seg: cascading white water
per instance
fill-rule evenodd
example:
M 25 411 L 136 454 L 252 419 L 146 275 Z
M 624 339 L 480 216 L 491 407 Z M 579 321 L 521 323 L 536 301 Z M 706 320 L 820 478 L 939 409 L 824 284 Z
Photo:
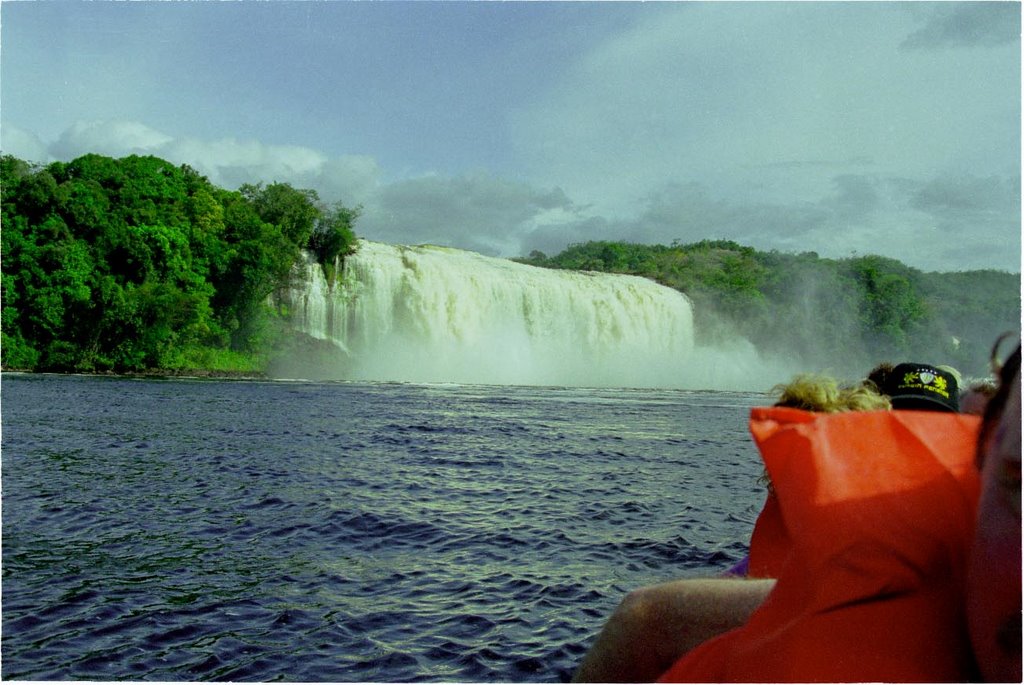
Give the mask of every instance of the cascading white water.
M 359 380 L 613 387 L 765 389 L 749 375 L 762 367 L 755 355 L 738 367 L 734 358 L 725 363 L 694 346 L 692 306 L 684 294 L 640 277 L 543 269 L 461 250 L 431 246 L 407 247 L 360 240 L 358 251 L 346 259 L 342 279 L 330 289 L 318 264 L 308 261 L 303 284 L 287 294 L 295 325 L 310 336 L 334 342 L 346 355 L 331 377 Z

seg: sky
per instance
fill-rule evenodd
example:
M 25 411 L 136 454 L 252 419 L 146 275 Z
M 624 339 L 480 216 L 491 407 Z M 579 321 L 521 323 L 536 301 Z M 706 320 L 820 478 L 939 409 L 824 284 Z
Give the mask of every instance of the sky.
M 395 2 L 316 1 L 222 2 L 4 2 L 0 3 L 0 151 L 40 164 L 95 153 L 113 156 L 149 154 L 197 169 L 220 187 L 279 182 L 316 190 L 323 201 L 363 207 L 355 228 L 360 237 L 398 244 L 431 243 L 513 258 L 538 250 L 552 256 L 571 244 L 598 239 L 665 245 L 723 238 L 760 249 L 840 258 L 877 253 L 926 271 L 1021 270 L 1021 5 L 1016 2 Z

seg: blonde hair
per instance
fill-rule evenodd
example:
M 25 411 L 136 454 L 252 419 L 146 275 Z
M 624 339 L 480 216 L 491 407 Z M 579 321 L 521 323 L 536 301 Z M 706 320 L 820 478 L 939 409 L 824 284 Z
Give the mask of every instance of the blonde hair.
M 771 392 L 777 396 L 775 406 L 791 407 L 808 411 L 827 413 L 835 413 L 849 411 L 891 410 L 891 403 L 888 397 L 880 394 L 873 385 L 844 386 L 831 377 L 814 374 L 800 374 L 788 383 L 775 386 Z
M 777 396 L 774 406 L 787 407 L 822 413 L 837 413 L 851 411 L 891 410 L 892 406 L 889 397 L 880 393 L 875 383 L 870 381 L 854 386 L 841 385 L 835 378 L 817 374 L 799 374 L 788 383 L 774 386 L 771 392 Z M 758 479 L 758 483 L 766 487 L 770 495 L 774 495 L 774 488 L 766 468 Z

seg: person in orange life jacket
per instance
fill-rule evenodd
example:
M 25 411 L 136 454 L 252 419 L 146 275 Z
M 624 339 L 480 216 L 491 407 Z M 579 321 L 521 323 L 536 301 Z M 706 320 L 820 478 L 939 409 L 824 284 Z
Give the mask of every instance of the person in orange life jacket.
M 1021 682 L 1020 346 L 1002 369 L 999 393 L 990 401 L 979 432 L 976 417 L 918 412 L 845 416 L 810 422 L 798 416 L 762 415 L 753 427 L 769 467 L 786 487 L 780 495 L 794 518 L 794 551 L 770 595 L 741 628 L 711 640 L 684 656 L 660 679 L 664 681 L 937 681 L 989 680 Z M 866 452 L 857 443 L 857 431 L 869 426 L 882 431 L 888 423 L 895 439 Z M 802 435 L 818 437 L 804 451 L 812 461 L 787 473 L 787 455 L 778 448 L 800 444 Z M 829 435 L 842 428 L 854 428 L 836 443 Z M 844 537 L 821 534 L 830 527 L 843 529 Z M 982 469 L 980 502 L 974 460 Z M 830 474 L 849 477 L 848 484 L 822 477 Z
M 788 406 L 806 410 L 831 412 L 851 410 L 860 411 L 890 408 L 897 410 L 912 410 L 954 412 L 959 411 L 959 372 L 949 366 L 936 366 L 920 363 L 902 363 L 897 365 L 881 364 L 869 374 L 868 381 L 847 392 L 849 399 L 842 403 L 825 404 L 799 401 L 801 397 L 789 398 L 787 402 L 775 406 Z M 769 495 L 752 531 L 747 568 L 747 576 L 762 578 L 775 578 L 780 571 L 790 545 L 788 531 L 775 498 Z M 884 405 L 871 399 L 877 396 L 874 389 L 889 401 Z
M 677 580 L 636 589 L 627 595 L 604 626 L 573 677 L 576 682 L 649 682 L 665 671 L 679 656 L 709 637 L 741 625 L 766 596 L 774 583 L 765 573 L 762 580 L 739 584 L 722 578 Z M 856 410 L 889 409 L 890 402 L 871 387 L 842 385 L 834 379 L 822 375 L 804 374 L 771 389 L 777 398 L 775 405 L 829 413 Z M 722 575 L 726 578 L 748 576 L 748 557 Z M 768 548 L 770 537 L 762 527 L 760 548 Z M 765 477 L 768 488 L 768 507 L 772 498 L 770 483 Z M 631 655 L 629 659 L 622 659 L 623 652 Z
M 710 579 L 669 582 L 636 590 L 628 595 L 602 630 L 574 677 L 576 681 L 649 681 L 668 662 L 708 637 L 742 624 L 773 587 L 771 579 L 741 583 Z M 868 410 L 888 407 L 888 402 L 873 393 L 848 389 L 839 392 L 838 385 L 825 379 L 803 376 L 787 386 L 776 388 L 780 395 L 778 404 L 822 411 Z M 777 510 L 772 512 L 770 496 L 753 538 L 751 548 L 755 564 L 754 574 L 769 578 L 776 574 L 789 546 L 788 535 Z M 912 382 L 893 383 L 909 387 L 888 389 L 901 401 L 919 401 L 918 395 L 932 391 L 909 386 L 931 385 L 944 390 L 952 398 L 956 398 L 956 379 L 949 371 L 927 365 L 913 364 L 900 366 L 900 382 L 910 373 Z M 948 398 L 937 392 L 943 400 L 934 403 L 934 408 L 953 411 Z M 631 654 L 631 659 L 621 659 L 623 653 Z M 768 523 L 773 521 L 778 525 L 776 530 Z
M 778 397 L 773 406 L 786 407 L 821 413 L 833 413 L 849 411 L 866 411 L 891 409 L 891 402 L 887 397 L 879 393 L 874 386 L 865 384 L 843 385 L 831 377 L 814 374 L 800 374 L 788 383 L 775 386 L 771 391 Z M 764 542 L 756 547 L 765 552 L 758 555 L 752 570 L 750 553 L 722 575 L 728 577 L 742 577 L 769 578 L 774 577 L 775 568 L 762 564 L 767 545 L 773 543 Z M 767 487 L 768 493 L 759 520 L 763 520 L 760 530 L 755 524 L 755 532 L 764 540 L 775 540 L 776 534 L 768 531 L 770 525 L 779 525 L 779 521 L 773 521 L 778 515 L 773 497 L 770 479 L 766 470 L 761 479 Z

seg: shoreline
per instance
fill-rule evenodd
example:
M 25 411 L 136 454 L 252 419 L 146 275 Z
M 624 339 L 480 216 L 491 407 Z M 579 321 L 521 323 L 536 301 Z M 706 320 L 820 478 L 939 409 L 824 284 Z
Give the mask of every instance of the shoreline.
M 66 375 L 121 378 L 174 379 L 229 380 L 273 380 L 263 372 L 251 372 L 203 369 L 151 369 L 140 371 L 125 372 L 103 371 L 94 372 L 78 371 L 40 371 L 28 369 L 6 368 L 0 368 L 2 374 L 14 373 L 32 375 Z

